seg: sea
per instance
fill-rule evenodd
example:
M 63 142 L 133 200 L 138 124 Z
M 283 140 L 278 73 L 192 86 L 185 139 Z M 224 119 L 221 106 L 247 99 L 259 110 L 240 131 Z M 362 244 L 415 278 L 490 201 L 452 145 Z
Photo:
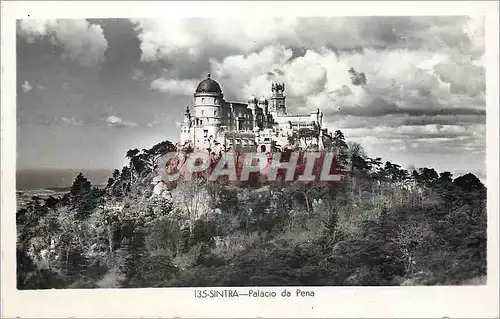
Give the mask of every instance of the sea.
M 56 197 L 62 196 L 69 191 L 74 180 L 81 171 L 87 179 L 91 182 L 93 186 L 101 188 L 107 184 L 107 180 L 112 176 L 113 169 L 85 169 L 81 170 L 77 169 L 21 169 L 16 172 L 16 196 L 17 210 L 27 206 L 34 196 L 36 196 L 43 200 L 51 196 Z

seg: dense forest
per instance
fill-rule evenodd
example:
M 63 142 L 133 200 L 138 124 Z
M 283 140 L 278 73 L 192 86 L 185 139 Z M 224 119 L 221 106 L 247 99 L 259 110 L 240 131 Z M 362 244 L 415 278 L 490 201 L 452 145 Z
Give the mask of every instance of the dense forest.
M 477 177 L 470 173 L 456 178 L 449 172 L 440 172 L 428 167 L 407 170 L 396 164 L 367 156 L 359 144 L 346 142 L 343 133 L 338 130 L 333 138 L 333 146 L 337 151 L 337 168 L 343 175 L 342 181 L 332 183 L 270 182 L 260 175 L 245 183 L 217 183 L 200 176 L 192 180 L 180 180 L 175 185 L 155 184 L 155 160 L 158 156 L 177 149 L 170 141 L 161 142 L 149 149 L 127 151 L 130 164 L 114 172 L 105 188 L 94 187 L 82 173 L 76 176 L 70 191 L 59 197 L 33 198 L 29 205 L 17 210 L 17 284 L 19 289 L 210 286 L 343 285 L 437 285 L 484 284 L 486 279 L 486 188 Z

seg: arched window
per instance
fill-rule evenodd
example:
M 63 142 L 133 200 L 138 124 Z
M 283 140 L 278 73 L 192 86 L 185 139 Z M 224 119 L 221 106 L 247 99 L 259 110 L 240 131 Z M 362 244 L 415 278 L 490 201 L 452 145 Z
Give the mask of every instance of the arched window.
M 201 101 L 203 104 L 205 100 L 205 98 L 202 98 Z
M 218 111 L 214 110 L 214 116 L 217 116 L 217 112 Z
M 204 114 L 204 110 L 201 111 L 202 117 Z

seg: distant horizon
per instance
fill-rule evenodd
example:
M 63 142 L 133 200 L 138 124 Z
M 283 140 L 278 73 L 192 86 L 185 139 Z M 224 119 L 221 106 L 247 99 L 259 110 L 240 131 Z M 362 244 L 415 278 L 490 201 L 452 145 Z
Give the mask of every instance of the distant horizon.
M 36 168 L 34 169 L 16 169 L 16 190 L 29 190 L 40 189 L 63 188 L 70 187 L 78 173 L 82 172 L 87 179 L 95 186 L 106 185 L 108 180 L 112 175 L 113 169 L 74 169 L 52 168 L 45 169 L 43 168 Z
M 121 170 L 122 167 L 110 168 L 65 168 L 39 167 L 37 168 L 20 168 L 16 169 L 16 190 L 26 190 L 60 188 L 70 187 L 74 179 L 79 172 L 83 173 L 85 177 L 89 179 L 94 186 L 106 185 L 107 179 L 112 176 L 112 172 L 116 169 Z M 448 170 L 448 171 L 452 173 L 454 179 L 460 176 L 470 173 L 475 174 L 486 187 L 487 178 L 486 174 L 472 170 L 464 170 L 460 171 L 456 170 Z M 48 181 L 46 185 L 43 185 L 45 181 L 43 174 L 44 173 L 54 173 L 59 174 L 59 178 L 66 178 L 61 181 L 58 177 L 52 175 L 47 177 Z M 24 180 L 19 178 L 19 175 L 28 173 L 33 174 L 28 178 L 24 175 Z M 437 169 L 435 170 L 439 173 L 447 170 L 442 170 Z M 414 167 L 417 169 L 421 167 Z M 61 174 L 66 174 L 61 176 Z

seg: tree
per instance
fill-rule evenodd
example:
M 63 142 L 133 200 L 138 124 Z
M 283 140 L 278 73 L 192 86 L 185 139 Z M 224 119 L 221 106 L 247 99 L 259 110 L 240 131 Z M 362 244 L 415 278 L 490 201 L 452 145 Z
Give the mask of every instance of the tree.
M 70 192 L 71 196 L 75 199 L 80 199 L 91 190 L 92 185 L 90 181 L 89 181 L 84 177 L 83 173 L 80 172 L 75 179 L 71 187 Z
M 134 171 L 138 173 L 139 169 L 140 169 L 141 163 L 140 159 L 136 156 L 141 152 L 136 148 L 135 149 L 131 149 L 127 151 L 126 156 L 129 160 L 130 164 L 130 172 L 131 170 L 130 179 L 130 184 L 131 182 L 132 184 L 133 180 Z
M 153 169 L 155 168 L 155 163 L 159 155 L 164 155 L 171 152 L 176 152 L 177 150 L 176 146 L 171 142 L 167 140 L 154 145 L 154 146 L 149 149 L 143 149 L 144 156 L 144 160 L 147 161 L 148 165 Z
M 369 160 L 365 157 L 364 151 L 361 145 L 357 143 L 350 143 L 349 147 L 351 164 L 352 164 L 352 171 L 355 173 L 359 173 L 364 174 L 370 170 L 370 164 Z
M 49 196 L 45 201 L 45 206 L 50 209 L 55 209 L 56 207 L 59 203 L 59 199 L 52 196 Z
M 107 182 L 106 189 L 110 189 L 113 185 L 115 183 L 115 179 L 113 178 L 109 178 Z
M 447 171 L 440 173 L 439 182 L 443 184 L 448 184 L 453 182 L 453 177 L 452 179 L 453 174 Z
M 423 249 L 435 241 L 435 237 L 430 226 L 427 222 L 412 222 L 402 226 L 396 231 L 396 236 L 392 238 L 392 240 L 400 251 L 402 255 L 402 260 L 405 266 L 405 273 L 410 276 L 414 274 L 415 268 L 420 266 L 420 262 L 419 258 L 429 252 Z
M 168 252 L 174 257 L 182 250 L 181 226 L 178 220 L 165 215 L 164 217 L 157 218 L 156 222 L 152 223 L 147 229 L 146 242 L 146 246 L 150 252 L 158 251 L 163 253 Z
M 193 246 L 201 242 L 209 242 L 215 234 L 211 231 L 210 226 L 209 224 L 200 219 L 199 219 L 194 222 L 193 228 L 191 234 L 191 241 L 190 246 Z
M 435 169 L 431 168 L 423 167 L 425 168 L 420 168 L 418 172 L 414 171 L 412 175 L 413 175 L 414 179 L 421 185 L 428 186 L 426 187 L 431 187 L 435 186 L 437 181 L 438 181 L 439 176 Z
M 129 167 L 125 166 L 122 169 L 120 176 L 121 186 L 121 190 L 123 193 L 127 193 L 130 191 L 131 187 L 130 181 L 131 179 L 131 175 L 132 173 Z
M 139 154 L 140 152 L 136 147 L 135 149 L 131 149 L 127 151 L 126 156 L 127 158 L 131 159 Z
M 453 184 L 459 187 L 463 190 L 467 192 L 480 191 L 485 189 L 484 185 L 474 174 L 470 173 L 469 173 L 454 179 Z
M 337 163 L 339 165 L 339 169 L 344 170 L 346 169 L 348 162 L 348 153 L 347 155 L 348 146 L 345 140 L 344 134 L 339 130 L 336 130 L 334 134 L 333 141 L 334 146 L 337 150 L 338 154 Z

